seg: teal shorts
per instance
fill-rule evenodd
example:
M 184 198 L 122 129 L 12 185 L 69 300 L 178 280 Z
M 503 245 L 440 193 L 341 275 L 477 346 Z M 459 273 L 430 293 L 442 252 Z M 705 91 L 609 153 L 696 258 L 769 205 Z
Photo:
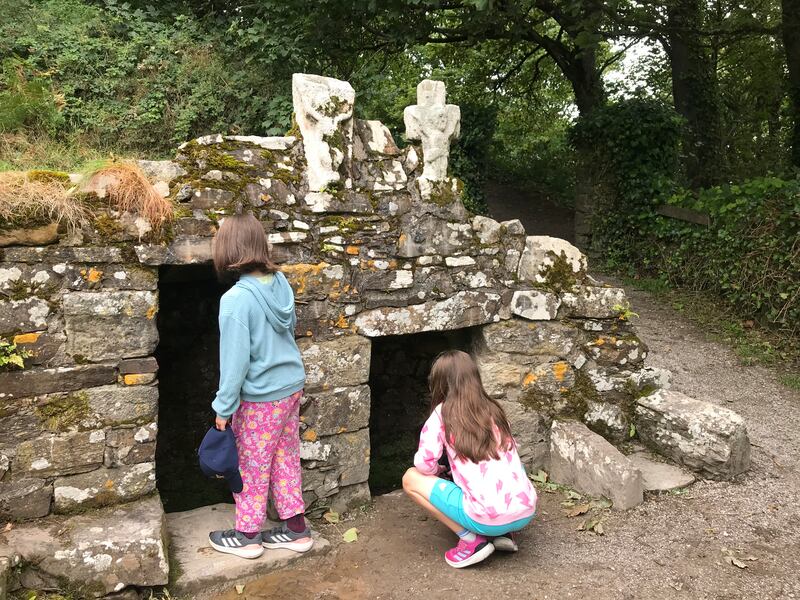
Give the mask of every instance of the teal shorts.
M 487 525 L 479 523 L 465 513 L 463 507 L 463 491 L 453 481 L 438 479 L 431 492 L 429 500 L 431 504 L 446 516 L 468 530 L 487 537 L 495 537 L 520 530 L 530 523 L 534 515 L 503 525 Z

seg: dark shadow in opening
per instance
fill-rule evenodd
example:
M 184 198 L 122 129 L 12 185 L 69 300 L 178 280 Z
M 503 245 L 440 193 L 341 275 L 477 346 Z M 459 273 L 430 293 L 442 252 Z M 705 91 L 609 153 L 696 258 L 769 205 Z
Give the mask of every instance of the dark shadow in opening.
M 159 424 L 156 454 L 157 487 L 167 512 L 182 511 L 220 502 L 232 502 L 231 494 L 223 482 L 206 478 L 198 467 L 197 448 L 214 419 L 211 404 L 218 385 L 219 357 L 218 309 L 220 297 L 228 288 L 217 282 L 211 265 L 163 266 L 159 274 L 159 303 L 158 326 L 160 341 L 155 354 L 159 364 Z
M 470 352 L 473 339 L 473 329 L 461 329 L 451 331 L 380 337 L 372 339 L 370 376 L 369 383 L 371 391 L 370 432 L 371 448 L 369 486 L 373 495 L 379 495 L 400 488 L 403 472 L 412 465 L 413 456 L 417 449 L 420 430 L 430 412 L 430 396 L 428 388 L 428 376 L 431 365 L 438 354 L 449 349 L 457 349 Z

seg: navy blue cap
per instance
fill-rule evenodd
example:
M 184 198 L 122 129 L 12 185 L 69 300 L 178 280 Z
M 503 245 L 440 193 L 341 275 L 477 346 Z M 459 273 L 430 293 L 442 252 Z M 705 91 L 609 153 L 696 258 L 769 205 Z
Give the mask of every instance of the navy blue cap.
M 239 493 L 243 490 L 243 482 L 239 470 L 238 455 L 234 435 L 230 427 L 226 427 L 224 432 L 211 427 L 204 437 L 198 450 L 200 467 L 205 474 L 210 477 L 226 479 L 232 492 Z

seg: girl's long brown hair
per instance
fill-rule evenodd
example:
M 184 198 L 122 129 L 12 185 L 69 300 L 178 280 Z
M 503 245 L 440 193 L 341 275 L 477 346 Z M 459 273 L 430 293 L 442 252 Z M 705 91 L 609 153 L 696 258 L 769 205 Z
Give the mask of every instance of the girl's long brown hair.
M 511 449 L 514 443 L 509 423 L 501 406 L 485 392 L 477 365 L 470 355 L 462 351 L 451 350 L 441 353 L 434 362 L 429 377 L 432 410 L 441 404 L 446 439 L 454 449 L 458 457 L 477 463 L 484 460 L 500 458 L 499 452 Z
M 226 217 L 223 221 L 213 240 L 212 255 L 215 269 L 221 280 L 247 273 L 258 271 L 272 274 L 278 270 L 271 258 L 266 235 L 263 225 L 251 214 L 239 214 Z

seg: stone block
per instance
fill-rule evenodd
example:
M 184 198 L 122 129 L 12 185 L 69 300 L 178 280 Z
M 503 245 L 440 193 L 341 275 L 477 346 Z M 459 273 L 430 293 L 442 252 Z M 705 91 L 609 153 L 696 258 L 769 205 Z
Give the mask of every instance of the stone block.
M 63 307 L 67 337 L 67 353 L 91 361 L 146 356 L 154 351 L 158 341 L 158 334 L 155 317 L 158 309 L 158 294 L 150 291 L 115 291 L 111 292 L 72 292 L 64 296 Z
M 510 319 L 510 320 L 489 324 L 480 329 L 480 340 L 487 349 L 494 352 L 503 352 L 531 356 L 548 356 L 566 358 L 572 358 L 581 352 L 580 342 L 583 338 L 583 333 L 575 326 L 557 321 L 535 323 L 520 319 Z
M 297 299 L 304 300 L 311 298 L 324 298 L 330 295 L 337 295 L 341 294 L 345 285 L 344 281 L 345 273 L 344 266 L 337 264 L 330 264 L 323 261 L 315 264 L 292 264 L 281 267 L 281 271 L 283 272 L 293 289 Z
M 583 417 L 583 421 L 594 431 L 607 439 L 614 441 L 623 441 L 629 438 L 630 430 L 630 421 L 628 417 L 620 406 L 613 403 L 590 400 L 587 403 L 587 409 Z
M 60 264 L 77 263 L 118 263 L 123 262 L 123 255 L 122 248 L 114 246 L 92 246 L 84 247 L 60 246 L 44 247 L 12 247 L 2 250 L 2 259 L 7 262 L 34 263 Z
M 648 347 L 635 335 L 631 333 L 624 333 L 620 335 L 606 334 L 600 335 L 585 344 L 586 354 L 601 367 L 624 367 L 628 369 L 634 369 L 640 367 L 648 354 Z
M 374 337 L 386 335 L 398 335 L 431 331 L 459 329 L 500 320 L 503 304 L 501 295 L 493 292 L 475 291 L 461 291 L 442 301 L 432 301 L 412 306 L 395 308 L 388 307 L 372 309 L 361 313 L 355 318 L 355 324 L 359 333 L 368 337 Z
M 575 291 L 563 294 L 561 303 L 563 315 L 567 317 L 603 319 L 617 318 L 622 310 L 629 305 L 623 288 L 611 288 L 588 286 L 580 286 Z
M 716 479 L 729 479 L 748 470 L 750 463 L 750 442 L 744 421 L 737 413 L 712 403 L 694 399 L 675 391 L 660 390 L 648 396 L 638 399 L 635 414 L 637 433 L 643 443 L 658 453 L 709 478 Z
M 114 385 L 86 389 L 82 392 L 87 396 L 89 411 L 101 425 L 140 424 L 152 422 L 158 414 L 158 388 L 150 386 L 136 386 L 130 387 Z
M 327 436 L 345 432 L 351 432 L 368 427 L 370 411 L 370 388 L 366 385 L 351 387 L 338 387 L 326 392 L 312 392 L 307 395 L 301 411 L 301 420 L 307 427 L 303 434 L 304 439 L 313 441 L 322 436 Z
M 553 481 L 571 486 L 580 492 L 591 495 L 608 497 L 613 503 L 613 508 L 622 510 L 631 508 L 643 502 L 643 487 L 641 473 L 623 454 L 602 437 L 594 433 L 581 423 L 575 422 L 554 421 L 551 428 L 550 439 L 550 476 Z
M 327 502 L 329 503 L 330 510 L 343 514 L 350 512 L 360 507 L 368 505 L 372 500 L 369 487 L 367 483 L 360 483 L 339 488 L 336 494 L 328 498 Z
M 358 161 L 367 159 L 369 155 L 379 155 L 374 158 L 380 158 L 380 155 L 389 156 L 396 156 L 400 154 L 400 150 L 396 144 L 388 128 L 382 122 L 375 120 L 370 120 L 354 119 L 354 155 Z
M 155 422 L 139 427 L 127 427 L 108 430 L 106 436 L 106 447 L 104 461 L 105 467 L 117 467 L 123 465 L 129 465 L 155 461 L 155 456 L 157 429 L 157 424 Z
M 49 514 L 54 487 L 43 479 L 28 478 L 7 482 L 0 482 L 0 521 L 21 521 L 43 517 Z
M 106 364 L 86 365 L 74 367 L 61 367 L 49 369 L 34 369 L 22 371 L 6 372 L 0 372 L 0 398 L 16 398 L 29 397 L 52 393 L 73 391 L 88 387 L 114 383 L 117 376 L 115 366 Z
M 529 473 L 534 473 L 539 469 L 549 469 L 549 443 L 551 419 L 546 415 L 537 411 L 529 409 L 519 403 L 500 400 L 501 405 L 509 421 L 514 437 L 517 442 L 519 454 L 522 461 Z
M 114 468 L 101 468 L 87 473 L 57 478 L 53 484 L 54 496 L 54 512 L 58 514 L 66 514 L 89 508 L 96 508 L 132 501 L 155 491 L 155 463 L 149 462 Z
M 19 554 L 26 569 L 49 589 L 70 589 L 76 598 L 95 598 L 120 591 L 129 586 L 146 587 L 162 586 L 168 583 L 169 569 L 166 548 L 164 512 L 158 497 L 154 496 L 121 506 L 109 508 L 67 518 L 51 517 L 28 524 L 18 525 L 5 534 L 5 543 L 0 549 L 0 554 L 10 555 Z
M 356 432 L 345 433 L 328 437 L 322 438 L 323 444 L 330 444 L 331 452 L 326 462 L 328 466 L 334 466 L 338 477 L 339 488 L 369 481 L 370 445 L 369 430 L 365 428 Z
M 559 308 L 561 304 L 561 300 L 558 295 L 548 292 L 537 290 L 519 290 L 514 292 L 511 303 L 511 312 L 516 315 L 529 320 L 551 320 L 556 318 Z
M 346 190 L 341 192 L 333 193 L 325 191 L 309 192 L 304 196 L 304 203 L 310 212 L 315 213 L 355 213 L 364 214 L 373 212 L 373 208 L 368 195 L 364 193 L 350 190 Z
M 449 217 L 441 217 L 428 213 L 414 211 L 400 218 L 399 228 L 401 232 L 397 242 L 397 256 L 407 258 L 431 255 L 451 256 L 472 248 L 476 240 L 472 227 L 468 223 L 454 222 L 448 222 Z M 433 208 L 438 206 L 432 203 Z
M 51 244 L 58 240 L 58 223 L 50 223 L 39 227 L 8 229 L 3 229 L 0 233 L 0 247 L 13 246 L 41 246 Z
M 120 374 L 123 375 L 130 374 L 153 373 L 157 373 L 158 369 L 158 364 L 155 357 L 145 357 L 147 358 L 129 359 L 120 361 L 118 368 Z
M 310 393 L 338 387 L 359 385 L 367 382 L 369 377 L 371 341 L 361 336 L 355 335 L 346 335 L 325 341 L 316 341 L 309 338 L 298 340 L 298 346 L 301 352 L 306 370 L 306 391 Z
M 479 215 L 472 218 L 472 228 L 476 233 L 481 244 L 487 245 L 494 244 L 499 244 L 502 236 L 502 227 L 500 223 L 488 217 Z
M 527 371 L 527 367 L 515 360 L 515 356 L 506 353 L 481 351 L 474 355 L 480 371 L 483 386 L 489 395 L 496 398 L 504 397 L 508 394 L 510 388 L 519 388 L 524 375 Z
M 51 311 L 49 303 L 41 298 L 32 297 L 19 300 L 0 300 L 0 335 L 4 336 L 21 332 L 44 331 L 47 327 L 47 321 Z
M 181 166 L 175 162 L 167 160 L 161 160 L 157 161 L 149 160 L 138 160 L 137 164 L 151 182 L 156 182 L 160 181 L 168 183 L 177 178 L 187 174 Z
M 520 260 L 517 273 L 520 279 L 531 284 L 546 284 L 560 291 L 570 291 L 586 277 L 587 263 L 586 258 L 575 246 L 564 240 L 547 236 L 527 236 Z
M 17 448 L 16 456 L 12 462 L 12 471 L 16 476 L 27 475 L 34 477 L 46 477 L 80 473 L 92 470 L 100 466 L 103 462 L 105 446 L 105 432 L 100 430 L 46 435 L 22 442 Z
M 205 187 L 200 189 L 195 190 L 190 202 L 191 208 L 198 210 L 226 210 L 236 198 L 233 192 L 224 190 Z
M 636 452 L 627 457 L 642 474 L 644 491 L 663 492 L 684 488 L 696 481 L 694 476 L 672 465 L 654 460 L 652 456 L 645 452 Z
M 158 281 L 158 275 L 155 268 L 138 265 L 103 265 L 99 266 L 73 265 L 66 265 L 63 275 L 65 288 L 78 291 L 99 289 L 112 290 L 147 290 L 152 291 L 157 289 Z
M 62 333 L 30 332 L 16 335 L 13 339 L 14 343 L 31 353 L 31 357 L 25 359 L 26 368 L 33 366 L 39 366 L 49 364 L 56 356 L 60 354 L 65 344 L 66 336 Z

